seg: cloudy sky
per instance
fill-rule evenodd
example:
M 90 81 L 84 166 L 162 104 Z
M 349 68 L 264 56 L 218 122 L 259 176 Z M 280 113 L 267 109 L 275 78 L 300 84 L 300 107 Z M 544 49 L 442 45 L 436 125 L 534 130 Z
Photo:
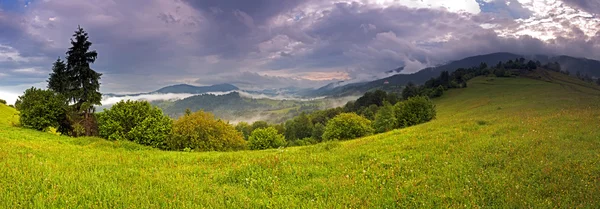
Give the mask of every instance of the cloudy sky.
M 98 51 L 99 57 L 93 68 L 102 74 L 102 92 L 136 92 L 151 91 L 168 84 L 183 83 L 205 85 L 228 82 L 246 88 L 272 88 L 292 86 L 314 87 L 338 80 L 358 79 L 375 75 L 405 65 L 407 73 L 441 63 L 474 55 L 497 52 L 559 54 L 600 59 L 600 3 L 595 0 L 321 0 L 0 0 L 0 97 L 18 94 L 30 86 L 44 86 L 53 61 L 64 56 L 73 32 L 79 24 L 89 32 L 94 49 Z

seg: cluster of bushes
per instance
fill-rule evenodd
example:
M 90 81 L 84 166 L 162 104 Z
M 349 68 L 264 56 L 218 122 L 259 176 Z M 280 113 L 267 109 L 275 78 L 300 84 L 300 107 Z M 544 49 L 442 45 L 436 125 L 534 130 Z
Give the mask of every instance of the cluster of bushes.
M 383 132 L 410 126 L 429 121 L 435 117 L 435 107 L 429 98 L 417 96 L 393 105 L 386 100 L 374 102 L 382 105 L 376 113 L 374 122 L 354 112 L 346 111 L 342 108 L 335 108 L 316 112 L 309 114 L 304 113 L 282 124 L 269 124 L 263 121 L 258 121 L 251 124 L 241 122 L 234 126 L 224 121 L 215 118 L 212 114 L 201 111 L 196 112 L 186 111 L 185 115 L 174 121 L 163 114 L 161 110 L 144 101 L 121 101 L 98 115 L 99 131 L 101 137 L 111 140 L 128 140 L 141 144 L 167 150 L 224 151 L 251 149 L 256 150 L 274 148 L 285 146 L 297 146 L 317 143 L 322 141 L 335 140 L 346 140 L 370 135 L 376 132 Z M 364 103 L 370 106 L 375 104 Z

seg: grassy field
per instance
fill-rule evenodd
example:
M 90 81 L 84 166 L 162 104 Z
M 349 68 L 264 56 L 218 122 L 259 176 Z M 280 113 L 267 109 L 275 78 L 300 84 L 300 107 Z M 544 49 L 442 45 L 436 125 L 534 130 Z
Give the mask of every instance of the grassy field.
M 5 106 L 0 106 L 0 194 L 0 208 L 26 207 L 31 208 L 65 207 L 170 208 L 174 207 L 201 208 L 339 208 L 454 207 L 458 208 L 485 207 L 511 208 L 600 207 L 600 91 L 577 80 L 558 74 L 551 73 L 538 80 L 523 78 L 474 78 L 466 89 L 451 90 L 435 101 L 438 109 L 438 118 L 425 124 L 346 142 L 331 142 L 312 146 L 260 151 L 247 151 L 228 153 L 189 153 L 167 152 L 149 149 L 127 142 L 111 142 L 95 138 L 68 138 L 9 126 L 7 120 L 15 111 Z

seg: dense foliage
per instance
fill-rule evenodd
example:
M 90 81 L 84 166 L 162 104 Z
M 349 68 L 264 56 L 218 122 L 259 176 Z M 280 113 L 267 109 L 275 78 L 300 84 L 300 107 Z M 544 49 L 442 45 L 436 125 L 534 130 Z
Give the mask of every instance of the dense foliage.
M 306 138 L 310 138 L 312 135 L 313 125 L 310 119 L 306 113 L 301 113 L 300 115 L 290 120 L 285 123 L 285 136 L 288 141 L 293 141 Z
M 343 113 L 330 120 L 325 128 L 323 135 L 323 140 L 345 140 L 357 138 L 370 135 L 373 133 L 373 129 L 369 120 L 354 113 Z
M 0 104 L 5 104 L 6 105 L 7 104 L 6 100 L 2 99 L 0 99 Z
M 172 135 L 168 140 L 168 146 L 170 149 L 177 150 L 191 149 L 197 151 L 228 151 L 245 149 L 247 144 L 243 137 L 242 133 L 238 132 L 233 126 L 220 120 L 216 120 L 212 114 L 203 111 L 199 111 L 188 115 L 184 115 L 174 122 L 173 126 Z
M 66 110 L 67 106 L 63 97 L 53 91 L 38 89 L 34 87 L 26 90 L 23 95 L 18 98 L 17 106 L 16 106 L 20 113 L 20 123 L 25 127 L 32 128 L 38 130 L 43 130 L 50 127 L 58 128 L 62 122 L 66 120 Z
M 273 148 L 277 148 L 285 145 L 286 143 L 285 139 L 283 135 L 278 133 L 276 129 L 272 127 L 265 128 L 259 128 L 254 130 L 251 134 L 249 138 L 248 144 L 250 149 L 255 150 L 259 150 Z
M 399 102 L 394 106 L 395 110 L 394 113 L 397 119 L 397 126 L 402 127 L 407 127 L 430 121 L 435 118 L 436 114 L 435 106 L 431 100 L 427 97 L 423 96 L 415 96 L 417 97 L 412 97 L 405 101 Z
M 394 105 L 393 107 L 390 103 L 386 103 L 383 107 L 380 108 L 375 117 L 375 119 L 373 123 L 373 127 L 376 133 L 381 133 L 393 130 L 393 129 L 397 128 L 398 121 L 395 115 Z
M 99 121 L 99 133 L 101 137 L 111 140 L 126 140 L 133 141 L 137 143 L 163 149 L 167 148 L 166 141 L 170 134 L 172 129 L 172 121 L 168 116 L 164 115 L 160 109 L 156 107 L 152 107 L 147 101 L 132 101 L 128 100 L 119 102 L 115 104 L 110 108 L 99 114 L 98 123 Z

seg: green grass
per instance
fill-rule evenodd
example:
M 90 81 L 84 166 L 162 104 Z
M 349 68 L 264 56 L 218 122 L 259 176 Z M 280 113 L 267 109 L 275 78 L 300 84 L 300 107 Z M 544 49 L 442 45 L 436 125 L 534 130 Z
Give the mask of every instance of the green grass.
M 552 82 L 522 78 L 475 78 L 466 89 L 451 90 L 436 101 L 439 117 L 429 123 L 356 140 L 274 150 L 224 153 L 197 153 L 167 152 L 149 149 L 128 142 L 110 142 L 95 138 L 68 138 L 9 126 L 7 122 L 0 123 L 0 208 L 27 207 L 35 208 L 70 207 L 97 208 L 113 207 L 160 208 L 184 207 L 191 208 L 263 208 L 322 208 L 475 207 L 522 208 L 579 207 L 600 208 L 600 100 L 599 91 L 578 81 L 574 84 L 561 74 L 551 74 Z M 3 105 L 0 109 L 0 118 L 15 113 Z

